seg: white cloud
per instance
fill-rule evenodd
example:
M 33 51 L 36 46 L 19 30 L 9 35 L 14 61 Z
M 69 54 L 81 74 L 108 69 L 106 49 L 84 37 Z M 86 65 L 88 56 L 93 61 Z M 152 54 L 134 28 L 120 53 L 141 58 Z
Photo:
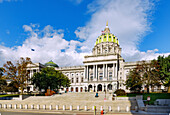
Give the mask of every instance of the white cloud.
M 51 60 L 52 60 L 60 66 L 78 65 L 82 65 L 83 57 L 86 54 L 84 53 L 78 53 L 75 48 L 81 44 L 79 41 L 71 40 L 72 41 L 68 41 L 62 38 L 64 37 L 63 30 L 54 30 L 52 26 L 48 25 L 42 30 L 38 31 L 34 31 L 38 29 L 38 27 L 31 25 L 25 25 L 22 27 L 26 30 L 25 31 L 32 34 L 28 34 L 29 36 L 23 43 L 21 46 L 17 46 L 10 48 L 0 45 L 0 61 L 1 59 L 0 65 L 1 65 L 7 61 L 10 60 L 15 61 L 19 59 L 19 57 L 29 57 L 31 58 L 33 62 L 38 62 L 45 63 Z M 35 49 L 35 51 L 31 51 L 31 49 Z M 62 51 L 64 48 L 65 52 L 62 52 Z
M 148 19 L 148 17 L 153 10 L 154 4 L 148 0 L 96 0 L 88 5 L 88 13 L 91 13 L 91 20 L 83 27 L 78 27 L 75 32 L 77 37 L 84 40 L 84 42 L 77 41 L 73 40 L 68 41 L 64 39 L 64 30 L 60 29 L 56 31 L 52 26 L 48 25 L 41 30 L 38 29 L 40 25 L 36 24 L 24 25 L 23 28 L 28 34 L 29 37 L 25 40 L 21 46 L 17 46 L 10 48 L 3 46 L 3 44 L 0 45 L 0 65 L 2 65 L 5 61 L 10 60 L 14 61 L 19 59 L 19 57 L 31 57 L 33 62 L 38 62 L 45 63 L 52 60 L 60 66 L 81 65 L 83 60 L 83 56 L 89 54 L 94 46 L 95 41 L 97 37 L 101 34 L 101 30 L 103 30 L 105 26 L 107 20 L 108 20 L 110 29 L 112 33 L 116 35 L 119 39 L 120 43 L 120 47 L 122 48 L 122 56 L 126 61 L 130 61 L 147 60 L 155 58 L 159 55 L 163 55 L 167 56 L 169 53 L 157 53 L 158 49 L 149 50 L 146 52 L 142 52 L 138 50 L 138 45 L 143 37 L 149 32 L 151 31 L 150 26 L 151 22 Z M 31 51 L 31 49 L 35 49 L 35 51 Z
M 158 55 L 158 53 L 154 54 L 155 53 L 144 52 L 140 52 L 138 49 L 138 45 L 144 36 L 150 32 L 151 32 L 151 28 L 150 27 L 151 23 L 148 17 L 151 15 L 154 10 L 154 4 L 152 1 L 148 0 L 95 0 L 95 1 L 88 5 L 89 10 L 88 13 L 92 13 L 91 20 L 83 27 L 78 27 L 75 33 L 78 38 L 83 39 L 86 41 L 82 44 L 87 47 L 89 52 L 93 47 L 96 39 L 101 33 L 101 30 L 104 30 L 107 19 L 109 23 L 109 27 L 112 33 L 116 35 L 119 39 L 120 46 L 122 49 L 122 55 L 125 59 L 127 61 L 134 61 L 134 58 L 139 58 L 136 60 L 142 60 L 144 54 L 146 59 L 152 59 L 153 57 Z M 139 56 L 136 57 L 137 53 Z

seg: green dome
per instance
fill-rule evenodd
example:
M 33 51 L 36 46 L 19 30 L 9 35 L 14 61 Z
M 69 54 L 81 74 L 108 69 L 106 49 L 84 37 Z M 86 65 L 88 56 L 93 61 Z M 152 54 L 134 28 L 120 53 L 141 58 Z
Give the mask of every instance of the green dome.
M 110 33 L 110 29 L 108 27 L 108 23 L 107 21 L 106 27 L 104 31 L 102 31 L 102 35 L 99 36 L 96 40 L 95 46 L 96 45 L 103 42 L 113 42 L 119 45 L 118 38 L 112 34 Z
M 46 67 L 60 67 L 56 64 L 51 60 L 52 61 L 50 61 L 46 63 L 45 64 Z

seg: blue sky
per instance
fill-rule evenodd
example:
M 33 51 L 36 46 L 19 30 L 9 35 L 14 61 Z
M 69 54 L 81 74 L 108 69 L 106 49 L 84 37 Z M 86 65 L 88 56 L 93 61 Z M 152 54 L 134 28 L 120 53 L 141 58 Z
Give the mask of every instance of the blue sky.
M 126 61 L 132 61 L 156 58 L 159 55 L 169 55 L 170 51 L 170 39 L 169 35 L 170 31 L 170 0 L 160 0 L 156 2 L 145 0 L 126 0 L 128 1 L 120 0 L 71 0 L 0 0 L 0 65 L 2 65 L 5 61 L 10 60 L 14 61 L 18 59 L 22 56 L 25 57 L 30 57 L 35 62 L 39 62 L 44 63 L 50 60 L 52 60 L 62 66 L 82 65 L 83 56 L 90 54 L 95 42 L 96 38 L 101 34 L 101 30 L 105 28 L 106 21 L 108 20 L 111 32 L 118 36 L 122 50 L 122 55 Z M 31 47 L 35 49 L 35 53 L 30 51 Z

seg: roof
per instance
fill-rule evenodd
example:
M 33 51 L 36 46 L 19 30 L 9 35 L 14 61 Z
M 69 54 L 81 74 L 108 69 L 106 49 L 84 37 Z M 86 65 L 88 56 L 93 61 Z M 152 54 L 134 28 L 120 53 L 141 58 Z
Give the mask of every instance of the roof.
M 45 66 L 50 67 L 60 67 L 58 65 L 51 60 L 52 61 L 50 61 L 46 63 L 45 62 Z
M 96 40 L 95 46 L 96 45 L 103 42 L 113 42 L 119 45 L 118 39 L 115 35 L 114 37 L 114 34 L 110 33 L 110 30 L 108 26 L 108 21 L 106 24 L 106 28 L 105 28 L 103 32 L 102 30 L 102 35 L 99 36 Z

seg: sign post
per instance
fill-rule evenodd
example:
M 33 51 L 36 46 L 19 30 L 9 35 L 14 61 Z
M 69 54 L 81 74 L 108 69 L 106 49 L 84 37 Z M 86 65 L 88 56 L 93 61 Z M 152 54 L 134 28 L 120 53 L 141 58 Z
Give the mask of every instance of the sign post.
M 148 104 L 149 106 L 150 96 L 147 97 Z

